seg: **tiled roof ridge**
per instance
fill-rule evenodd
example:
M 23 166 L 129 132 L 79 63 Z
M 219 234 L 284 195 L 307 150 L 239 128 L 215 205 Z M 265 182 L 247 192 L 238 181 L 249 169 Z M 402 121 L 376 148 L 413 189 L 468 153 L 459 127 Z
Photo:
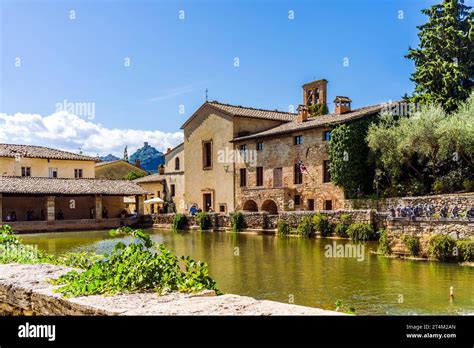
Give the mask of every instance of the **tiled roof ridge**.
M 239 105 L 224 103 L 217 101 L 212 101 L 210 102 L 206 102 L 209 104 L 214 104 L 226 106 L 234 107 L 242 109 L 253 110 L 258 111 L 269 112 L 273 112 L 296 116 L 298 114 L 296 113 L 287 112 L 276 109 L 273 110 L 269 109 L 260 108 L 250 107 Z
M 79 154 L 69 151 L 58 149 L 53 148 L 45 146 L 37 145 L 20 144 L 4 143 L 0 143 L 0 147 L 5 146 L 8 150 L 8 147 L 20 147 L 19 151 L 23 149 L 24 149 L 26 152 L 28 148 L 33 148 L 42 150 L 55 151 L 63 153 L 68 155 L 77 156 L 82 158 L 85 160 L 90 159 L 91 161 L 95 161 L 98 159 L 95 157 L 89 156 L 81 154 Z M 10 149 L 11 151 L 15 151 L 17 149 Z

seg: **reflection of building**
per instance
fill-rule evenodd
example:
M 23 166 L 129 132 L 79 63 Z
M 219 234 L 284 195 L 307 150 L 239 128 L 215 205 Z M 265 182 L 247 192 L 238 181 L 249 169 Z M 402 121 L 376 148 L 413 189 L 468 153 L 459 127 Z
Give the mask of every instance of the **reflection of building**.
M 129 181 L 119 180 L 94 179 L 95 158 L 90 157 L 44 147 L 36 146 L 0 144 L 0 212 L 0 221 L 7 222 L 18 231 L 24 230 L 102 228 L 116 227 L 120 225 L 121 214 L 125 207 L 124 202 L 124 196 L 134 196 L 141 211 L 144 191 L 137 185 Z M 123 223 L 128 223 L 126 219 Z
M 161 207 L 166 212 L 176 212 L 181 213 L 186 212 L 187 208 L 184 199 L 184 190 L 185 186 L 184 177 L 184 146 L 182 142 L 181 144 L 172 149 L 169 149 L 165 155 L 165 165 L 159 168 L 159 173 L 134 180 L 134 182 L 140 185 L 147 193 L 146 199 L 151 199 L 158 197 L 164 199 L 164 204 L 153 204 L 145 205 L 145 212 L 151 213 L 158 212 Z
M 236 106 L 214 102 L 206 102 L 183 124 L 184 136 L 184 156 L 186 164 L 185 189 L 185 205 L 196 204 L 203 209 L 211 208 L 217 212 L 230 212 L 234 210 L 264 211 L 273 212 L 284 210 L 329 210 L 342 208 L 343 191 L 330 182 L 327 145 L 331 135 L 331 129 L 336 125 L 378 113 L 384 105 L 377 105 L 351 110 L 351 99 L 338 96 L 334 101 L 335 111 L 330 114 L 315 116 L 327 110 L 327 80 L 318 80 L 303 85 L 303 105 L 298 106 L 298 114 Z M 236 156 L 227 156 L 228 153 L 250 153 L 255 153 L 256 162 L 252 163 L 235 160 Z
M 116 161 L 101 162 L 95 164 L 95 178 L 114 179 L 118 180 L 123 179 L 131 172 L 144 175 L 148 175 L 148 172 L 123 160 L 114 160 Z

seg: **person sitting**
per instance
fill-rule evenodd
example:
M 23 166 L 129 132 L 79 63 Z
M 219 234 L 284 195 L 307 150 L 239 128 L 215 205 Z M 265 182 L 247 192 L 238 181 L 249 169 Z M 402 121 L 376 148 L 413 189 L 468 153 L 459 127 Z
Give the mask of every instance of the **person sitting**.
M 105 206 L 104 206 L 102 210 L 102 216 L 104 219 L 108 219 L 108 212 Z
M 12 221 L 12 218 L 10 213 L 8 213 L 6 217 L 6 222 L 8 222 Z
M 190 209 L 189 211 L 192 216 L 196 215 L 197 211 L 197 209 L 196 205 L 193 204 Z
M 467 211 L 466 216 L 469 222 L 474 221 L 474 207 L 472 207 Z
M 14 222 L 18 220 L 17 219 L 16 212 L 14 211 L 12 211 L 11 220 L 12 221 Z

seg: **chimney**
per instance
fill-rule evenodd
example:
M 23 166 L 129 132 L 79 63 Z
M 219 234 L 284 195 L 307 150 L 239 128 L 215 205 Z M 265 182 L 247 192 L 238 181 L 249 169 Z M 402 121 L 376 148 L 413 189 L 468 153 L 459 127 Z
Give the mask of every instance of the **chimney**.
M 163 176 L 164 172 L 165 169 L 163 165 L 159 165 L 158 168 L 158 172 L 161 176 L 162 174 Z
M 167 154 L 173 149 L 170 147 L 168 147 L 166 153 Z
M 138 159 L 136 159 L 134 163 L 134 166 L 138 168 L 141 168 L 140 164 L 140 160 Z
M 340 115 L 351 111 L 351 102 L 352 102 L 348 97 L 342 96 L 337 96 L 334 100 L 335 108 L 335 114 Z
M 149 143 L 148 142 L 144 142 L 144 147 L 148 147 Z
M 296 121 L 297 120 L 299 123 L 307 121 L 308 117 L 308 107 L 305 105 L 300 104 L 297 109 L 298 113 Z
M 327 104 L 327 80 L 322 79 L 307 83 L 303 85 L 303 104 L 309 107 L 318 104 Z

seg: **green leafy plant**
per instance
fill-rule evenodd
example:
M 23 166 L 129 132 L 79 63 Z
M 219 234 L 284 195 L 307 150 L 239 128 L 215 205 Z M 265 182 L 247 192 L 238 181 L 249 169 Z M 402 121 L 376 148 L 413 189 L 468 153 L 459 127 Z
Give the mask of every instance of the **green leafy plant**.
M 308 107 L 308 110 L 310 114 L 310 117 L 315 117 L 328 114 L 329 111 L 327 105 L 323 103 L 317 103 Z
M 468 239 L 464 240 L 457 240 L 456 243 L 457 253 L 457 257 L 460 262 L 469 262 L 474 261 L 474 250 L 473 241 L 472 241 Z
M 172 226 L 172 230 L 174 231 L 183 230 L 187 224 L 187 219 L 185 215 L 183 214 L 175 214 L 173 218 Z
M 456 241 L 451 237 L 447 235 L 434 235 L 429 239 L 428 246 L 428 256 L 435 259 L 442 261 L 446 261 L 450 260 L 453 256 L 453 250 L 456 245 Z
M 365 223 L 357 222 L 352 224 L 351 224 L 347 230 L 347 233 L 350 238 L 354 241 L 358 241 L 369 240 L 375 239 L 376 235 L 373 228 L 371 224 Z
M 413 236 L 410 235 L 405 237 L 405 244 L 407 248 L 410 255 L 413 256 L 418 256 L 421 250 L 421 246 L 420 239 L 414 236 Z
M 197 220 L 199 227 L 200 230 L 202 231 L 211 229 L 211 220 L 209 215 L 208 212 L 199 212 L 201 213 L 197 213 Z
M 474 190 L 474 178 L 473 180 L 465 179 L 463 182 L 463 187 L 465 191 L 469 192 L 473 192 Z
M 233 232 L 238 232 L 243 228 L 244 222 L 244 217 L 242 213 L 237 211 L 231 214 L 230 213 L 230 217 L 231 227 Z
M 302 217 L 300 222 L 297 228 L 297 232 L 299 236 L 307 237 L 311 236 L 314 232 L 312 221 L 310 217 L 306 216 Z
M 291 234 L 291 229 L 288 222 L 287 221 L 283 219 L 279 219 L 277 223 L 277 234 L 282 236 L 286 236 Z
M 390 245 L 390 241 L 388 237 L 388 231 L 387 229 L 383 229 L 378 232 L 380 236 L 379 241 L 378 252 L 382 254 L 383 255 L 389 255 L 393 252 Z
M 343 311 L 348 314 L 355 314 L 355 308 L 353 307 L 349 307 L 344 304 L 342 300 L 338 299 L 335 303 L 336 309 L 336 311 Z
M 338 223 L 335 227 L 334 231 L 337 236 L 346 238 L 347 236 L 348 238 L 347 231 L 348 228 L 352 222 L 352 215 L 350 214 L 341 214 L 340 219 L 340 223 Z
M 163 245 L 157 245 L 153 243 L 149 235 L 140 230 L 133 230 L 128 227 L 111 231 L 112 235 L 122 234 L 131 235 L 138 241 L 127 245 L 121 242 L 117 243 L 110 255 L 105 254 L 103 259 L 97 260 L 83 271 L 71 271 L 50 282 L 60 286 L 56 291 L 61 293 L 66 297 L 81 296 L 99 294 L 110 294 L 148 290 L 156 290 L 161 294 L 173 291 L 188 292 L 196 292 L 208 289 L 220 293 L 214 280 L 209 277 L 207 263 L 195 261 L 189 257 L 177 257 Z
M 314 228 L 314 230 L 315 230 L 321 233 L 319 234 L 324 237 L 327 236 L 331 235 L 332 232 L 331 225 L 327 216 L 319 213 L 317 213 L 313 215 L 313 220 L 312 220 Z
M 96 261 L 103 259 L 105 256 L 88 252 L 68 252 L 58 256 L 54 263 L 82 269 L 88 269 L 92 267 Z
M 127 180 L 131 181 L 146 176 L 146 174 L 141 172 L 133 171 L 133 170 L 128 173 L 128 174 L 124 176 L 124 179 Z

